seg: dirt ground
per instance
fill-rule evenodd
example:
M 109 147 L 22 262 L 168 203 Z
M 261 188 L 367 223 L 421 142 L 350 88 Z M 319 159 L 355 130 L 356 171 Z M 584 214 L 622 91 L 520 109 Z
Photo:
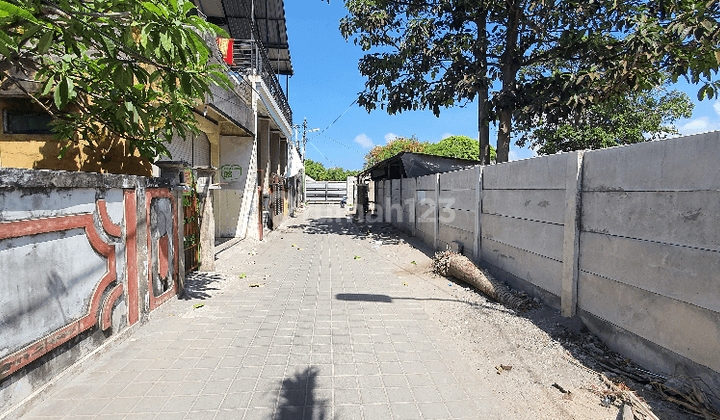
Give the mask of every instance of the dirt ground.
M 392 226 L 381 224 L 358 224 L 364 237 L 363 244 L 377 253 L 378 257 L 392 260 L 398 267 L 397 276 L 422 303 L 432 319 L 437 322 L 448 338 L 454 340 L 462 353 L 494 392 L 510 419 L 567 419 L 590 420 L 622 419 L 622 400 L 609 393 L 609 389 L 595 372 L 602 372 L 615 383 L 625 384 L 650 406 L 654 414 L 661 419 L 686 420 L 699 418 L 681 411 L 678 406 L 665 400 L 650 384 L 649 380 L 664 381 L 659 378 L 643 373 L 630 361 L 608 350 L 601 340 L 586 330 L 579 321 L 562 318 L 558 311 L 535 300 L 534 308 L 524 313 L 517 313 L 487 299 L 472 287 L 454 279 L 437 276 L 430 271 L 432 251 L 415 239 L 407 236 Z

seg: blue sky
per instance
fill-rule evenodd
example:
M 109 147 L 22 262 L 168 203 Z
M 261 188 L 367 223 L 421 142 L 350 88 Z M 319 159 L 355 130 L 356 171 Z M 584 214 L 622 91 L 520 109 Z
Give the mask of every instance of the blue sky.
M 342 0 L 331 0 L 330 4 L 320 0 L 289 0 L 284 2 L 291 56 L 295 74 L 289 81 L 289 99 L 293 112 L 293 124 L 301 124 L 306 117 L 310 128 L 318 128 L 325 131 L 308 133 L 307 158 L 323 163 L 325 167 L 339 166 L 348 169 L 360 169 L 364 162 L 364 157 L 373 145 L 385 144 L 391 137 L 416 135 L 419 140 L 436 142 L 450 135 L 464 135 L 477 139 L 477 104 L 471 103 L 466 106 L 441 110 L 440 118 L 436 118 L 430 111 L 405 112 L 391 116 L 379 109 L 370 113 L 356 105 L 350 106 L 364 86 L 364 79 L 359 73 L 357 65 L 363 54 L 360 48 L 344 40 L 338 28 L 340 19 L 346 15 Z M 698 87 L 682 83 L 677 86 L 696 101 L 692 119 L 679 121 L 676 125 L 682 134 L 690 134 L 720 129 L 720 101 L 697 101 L 696 95 Z M 524 159 L 534 156 L 533 151 L 511 145 L 510 160 Z M 496 145 L 496 130 L 491 126 L 491 144 Z M 285 85 L 284 75 L 280 84 Z

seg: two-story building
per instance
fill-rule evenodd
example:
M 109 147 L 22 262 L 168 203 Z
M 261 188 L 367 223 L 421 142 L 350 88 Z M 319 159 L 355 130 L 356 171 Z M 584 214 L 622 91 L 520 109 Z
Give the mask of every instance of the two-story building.
M 59 148 L 48 127 L 49 121 L 20 90 L 11 89 L 0 92 L 0 109 L 2 113 L 2 132 L 0 136 L 0 166 L 24 168 L 120 173 L 150 176 L 160 174 L 163 161 L 177 162 L 199 171 L 198 186 L 202 196 L 205 190 L 214 211 L 214 236 L 226 238 L 262 237 L 263 230 L 278 224 L 291 212 L 300 183 L 300 175 L 288 172 L 288 162 L 298 156 L 292 140 L 292 113 L 288 101 L 289 76 L 293 74 L 282 0 L 195 0 L 199 14 L 210 22 L 222 27 L 229 35 L 229 39 L 208 38 L 207 42 L 217 48 L 215 62 L 225 64 L 234 88 L 230 90 L 218 87 L 211 88 L 213 95 L 196 109 L 197 120 L 202 133 L 188 138 L 177 138 L 167 147 L 171 154 L 154 163 L 129 154 L 123 143 L 109 144 L 105 149 L 71 148 L 62 159 L 58 157 Z

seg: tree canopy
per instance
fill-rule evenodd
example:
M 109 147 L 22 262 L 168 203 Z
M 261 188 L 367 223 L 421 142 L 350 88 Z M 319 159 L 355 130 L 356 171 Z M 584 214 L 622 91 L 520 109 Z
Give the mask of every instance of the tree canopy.
M 195 7 L 190 0 L 155 0 L 151 2 L 139 0 L 98 0 L 94 1 L 68 0 L 53 2 L 46 0 L 0 0 L 0 80 L 3 88 L 16 87 L 54 118 L 54 129 L 61 138 L 95 147 L 109 137 L 124 139 L 129 143 L 130 149 L 151 160 L 168 153 L 163 143 L 171 141 L 174 131 L 184 137 L 189 132 L 198 133 L 193 109 L 205 101 L 211 83 L 229 88 L 229 82 L 221 66 L 210 64 L 211 49 L 202 34 L 214 43 L 214 36 L 222 30 L 193 14 Z
M 539 120 L 530 125 L 520 125 L 517 130 L 522 134 L 516 142 L 521 147 L 528 145 L 539 154 L 552 154 L 557 152 L 587 149 L 595 149 L 662 139 L 669 135 L 678 133 L 672 123 L 679 118 L 690 118 L 694 106 L 687 95 L 675 90 L 669 92 L 663 89 L 658 88 L 650 91 L 633 92 L 626 95 L 614 97 L 588 108 L 581 112 L 556 121 Z
M 428 143 L 425 153 L 441 156 L 475 160 L 479 160 L 479 141 L 466 136 L 450 136 L 437 143 Z M 496 161 L 496 150 L 491 146 L 491 161 Z
M 414 135 L 408 138 L 406 137 L 398 137 L 390 141 L 385 145 L 379 145 L 372 148 L 365 156 L 365 166 L 366 168 L 404 151 L 465 159 L 479 160 L 479 142 L 466 136 L 450 136 L 436 143 L 424 142 L 420 142 Z M 495 159 L 495 149 L 491 147 L 491 157 L 494 162 Z
M 317 181 L 345 181 L 350 176 L 355 176 L 361 171 L 355 170 L 347 170 L 337 167 L 325 168 L 323 164 L 319 162 L 316 162 L 310 159 L 305 159 L 305 174 Z
M 370 111 L 379 107 L 391 114 L 408 110 L 431 109 L 437 116 L 441 108 L 465 104 L 477 98 L 479 103 L 478 123 L 481 142 L 486 141 L 489 121 L 498 121 L 497 161 L 507 162 L 513 123 L 529 125 L 541 118 L 555 122 L 623 93 L 648 90 L 663 83 L 666 71 L 675 80 L 686 75 L 692 82 L 706 81 L 699 96 L 712 96 L 718 90 L 711 78 L 718 72 L 720 31 L 718 1 L 652 1 L 634 0 L 618 2 L 571 0 L 406 0 L 344 0 L 348 14 L 341 22 L 341 32 L 367 52 L 359 61 L 359 70 L 366 78 L 365 89 L 359 94 L 359 104 Z M 485 144 L 480 144 L 487 164 L 489 151 Z
M 391 157 L 401 152 L 405 151 L 421 153 L 426 153 L 427 143 L 420 143 L 414 135 L 408 138 L 400 136 L 390 140 L 384 145 L 378 145 L 369 150 L 365 157 L 365 167 L 369 167 L 375 164 Z

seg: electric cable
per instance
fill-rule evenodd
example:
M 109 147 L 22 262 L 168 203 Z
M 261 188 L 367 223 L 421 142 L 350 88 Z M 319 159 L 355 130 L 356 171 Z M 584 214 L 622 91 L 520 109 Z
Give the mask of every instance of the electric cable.
M 359 154 L 364 156 L 366 154 L 360 151 L 349 146 L 324 134 L 322 134 L 322 136 L 346 148 Z
M 321 155 L 333 166 L 331 167 L 336 167 L 336 165 L 316 147 L 313 143 L 308 141 L 307 143 L 311 145 Z
M 353 100 L 353 101 L 347 108 L 324 129 L 322 130 L 317 134 L 312 137 L 308 138 L 310 139 L 314 138 L 320 135 L 326 131 L 338 121 L 341 117 L 345 115 L 345 114 L 358 100 L 357 98 Z

